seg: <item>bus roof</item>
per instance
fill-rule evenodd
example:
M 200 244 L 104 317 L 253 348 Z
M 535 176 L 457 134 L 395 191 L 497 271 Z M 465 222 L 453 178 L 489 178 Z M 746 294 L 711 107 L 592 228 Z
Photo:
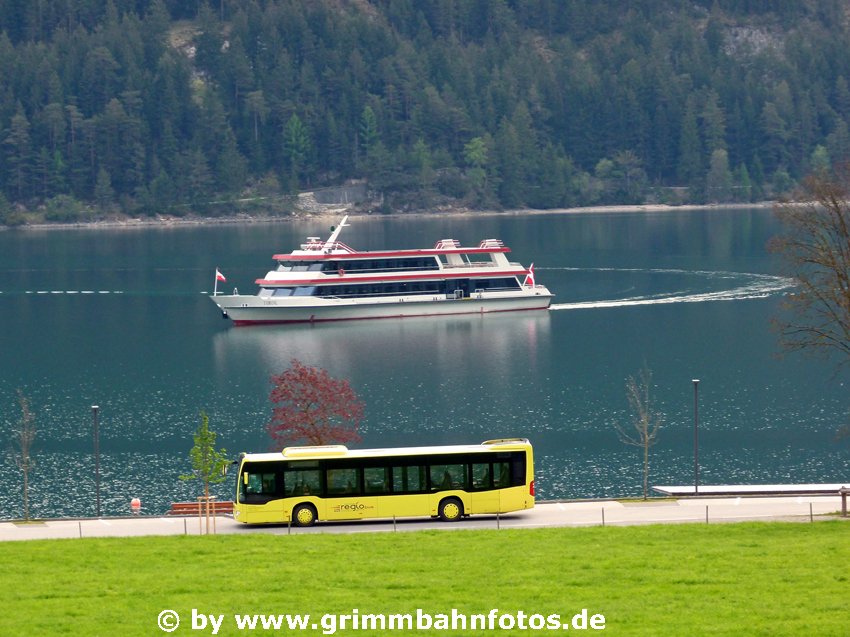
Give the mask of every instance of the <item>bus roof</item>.
M 372 458 L 402 456 L 422 456 L 443 454 L 479 453 L 500 450 L 520 450 L 528 447 L 530 443 L 526 438 L 510 438 L 504 439 L 489 440 L 477 445 L 456 445 L 362 449 L 349 449 L 342 445 L 294 447 L 287 447 L 282 452 L 252 453 L 244 454 L 243 459 L 247 461 L 258 462 L 266 462 L 286 460 L 303 460 L 337 458 Z

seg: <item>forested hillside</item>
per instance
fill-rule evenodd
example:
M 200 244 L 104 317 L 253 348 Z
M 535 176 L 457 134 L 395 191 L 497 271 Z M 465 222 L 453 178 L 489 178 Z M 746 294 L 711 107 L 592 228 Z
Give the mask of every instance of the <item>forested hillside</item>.
M 364 179 L 384 210 L 424 209 L 440 205 L 543 208 L 614 203 L 751 201 L 785 192 L 800 176 L 850 156 L 850 14 L 841 0 L 629 0 L 215 0 L 0 0 L 0 221 L 11 224 L 40 219 L 66 221 L 120 213 L 136 215 L 231 214 L 249 204 L 235 201 L 260 197 L 256 210 L 286 210 L 287 192 Z

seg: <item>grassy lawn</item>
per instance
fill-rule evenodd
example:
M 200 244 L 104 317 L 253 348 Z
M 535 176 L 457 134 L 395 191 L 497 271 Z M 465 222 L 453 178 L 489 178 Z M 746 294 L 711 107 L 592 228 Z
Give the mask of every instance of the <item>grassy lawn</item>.
M 457 611 L 479 615 L 525 612 L 526 616 L 560 614 L 564 623 L 585 608 L 605 617 L 605 631 L 583 630 L 579 634 L 635 635 L 850 635 L 850 525 L 841 522 L 708 525 L 681 525 L 563 529 L 391 533 L 340 535 L 171 537 L 7 542 L 0 544 L 2 595 L 0 599 L 0 635 L 163 635 L 156 623 L 162 609 L 174 609 L 182 620 L 173 635 L 213 635 L 213 624 L 193 631 L 191 610 L 223 618 L 218 635 L 279 634 L 323 635 L 321 614 L 412 614 L 413 630 L 338 630 L 335 634 L 385 635 L 553 634 L 561 630 L 500 630 L 498 619 L 493 630 L 415 630 L 417 607 L 433 617 Z M 316 630 L 237 629 L 234 614 L 310 614 Z

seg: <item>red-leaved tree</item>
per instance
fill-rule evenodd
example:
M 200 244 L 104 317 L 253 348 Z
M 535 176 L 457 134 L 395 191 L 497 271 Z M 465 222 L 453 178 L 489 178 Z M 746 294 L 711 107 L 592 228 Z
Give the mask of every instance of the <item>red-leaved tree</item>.
M 272 417 L 267 426 L 267 430 L 277 448 L 301 444 L 316 445 L 357 443 L 360 439 L 357 430 L 364 413 L 364 406 L 346 380 L 332 379 L 326 370 L 305 365 L 294 358 L 287 370 L 271 379 L 273 386 L 270 396 L 273 406 Z

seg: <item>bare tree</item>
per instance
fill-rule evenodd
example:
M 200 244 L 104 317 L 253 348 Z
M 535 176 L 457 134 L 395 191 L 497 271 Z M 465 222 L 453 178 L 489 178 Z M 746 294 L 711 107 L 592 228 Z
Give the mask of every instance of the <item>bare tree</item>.
M 36 435 L 35 418 L 30 408 L 29 401 L 19 388 L 17 392 L 19 405 L 21 409 L 21 416 L 17 428 L 13 430 L 11 458 L 16 467 L 22 472 L 23 478 L 22 492 L 24 520 L 30 520 L 29 499 L 29 473 L 35 467 L 35 462 L 32 456 L 32 447 Z
M 808 176 L 793 201 L 776 205 L 776 213 L 785 225 L 784 235 L 772 240 L 770 246 L 773 251 L 780 254 L 797 286 L 797 292 L 784 298 L 786 313 L 775 322 L 780 331 L 783 347 L 789 351 L 805 351 L 824 355 L 835 354 L 839 356 L 839 368 L 850 362 L 850 164 L 842 164 L 831 173 L 824 171 Z
M 632 414 L 630 426 L 615 422 L 615 427 L 621 441 L 625 444 L 638 447 L 642 450 L 643 470 L 643 498 L 648 499 L 649 449 L 657 442 L 658 432 L 663 421 L 663 415 L 652 408 L 650 393 L 652 382 L 652 373 L 645 365 L 638 374 L 637 378 L 630 376 L 626 384 L 626 392 Z

